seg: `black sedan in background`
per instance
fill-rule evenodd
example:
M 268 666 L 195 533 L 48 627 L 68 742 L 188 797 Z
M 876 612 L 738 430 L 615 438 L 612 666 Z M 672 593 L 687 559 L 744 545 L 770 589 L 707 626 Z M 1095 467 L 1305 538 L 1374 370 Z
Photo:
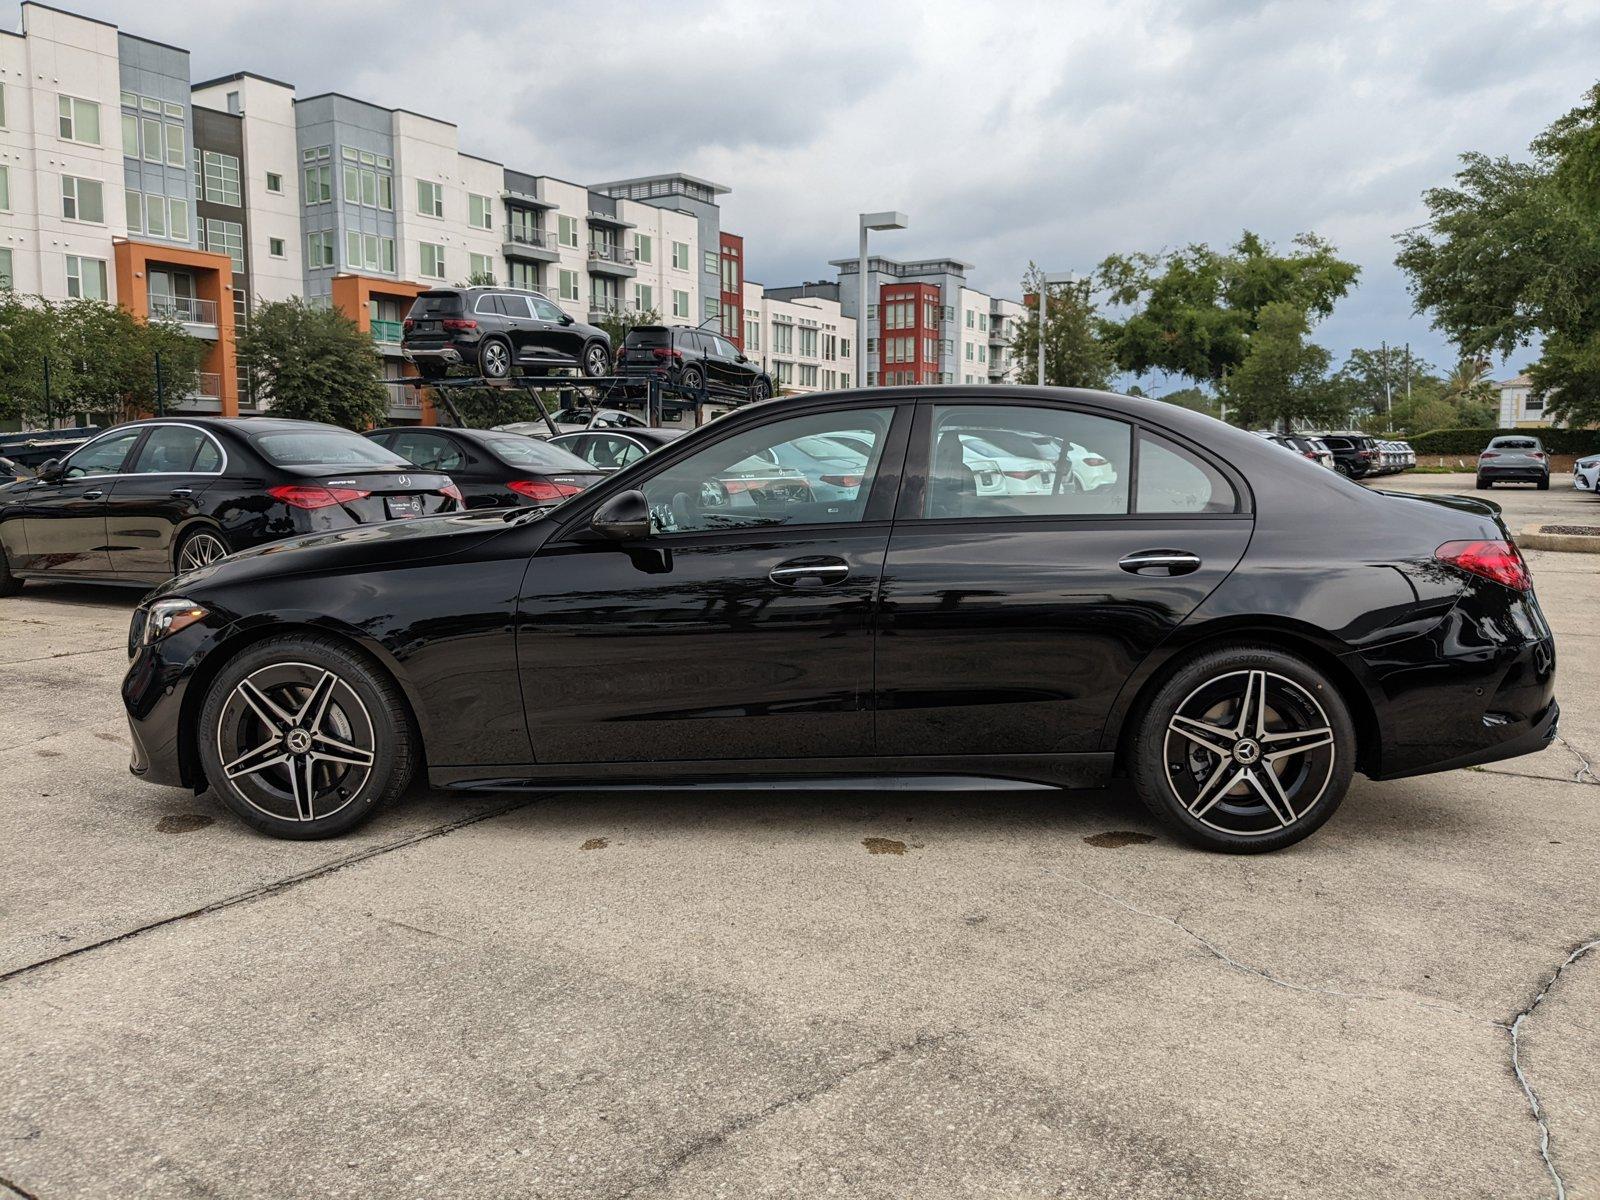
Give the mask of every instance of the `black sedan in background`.
M 462 494 L 468 509 L 558 504 L 598 481 L 602 474 L 589 464 L 558 445 L 520 434 L 488 430 L 411 426 L 369 431 L 365 436 L 424 470 L 448 474 Z
M 458 509 L 462 500 L 447 475 L 423 471 L 353 432 L 319 423 L 265 418 L 240 419 L 185 417 L 138 421 L 108 429 L 63 458 L 41 465 L 36 477 L 0 490 L 0 594 L 14 593 L 26 579 L 52 579 L 148 585 L 205 565 L 233 551 L 258 546 L 298 534 L 327 533 L 404 517 L 420 517 Z
M 630 465 L 651 452 L 669 444 L 681 437 L 687 431 L 654 427 L 630 429 L 610 429 L 596 428 L 581 432 L 566 433 L 549 439 L 550 443 L 569 451 L 594 468 L 608 474 Z
M 1386 780 L 1539 751 L 1556 735 L 1555 646 L 1524 563 L 1493 505 L 1373 492 L 1248 433 L 1178 406 L 1097 392 L 1012 386 L 877 388 L 796 398 L 737 410 L 646 456 L 557 508 L 400 522 L 244 552 L 157 590 L 135 613 L 123 696 L 134 736 L 133 772 L 153 782 L 214 790 L 244 820 L 275 837 L 312 838 L 344 833 L 400 792 L 420 762 L 433 786 L 478 791 L 591 784 L 810 777 L 966 776 L 1084 787 L 1126 773 L 1144 804 L 1177 835 L 1214 850 L 1257 853 L 1299 842 L 1333 815 L 1355 771 Z M 746 465 L 786 461 L 795 441 L 844 438 L 864 450 L 823 492 Z M 1057 448 L 1049 470 L 985 480 L 965 444 L 980 431 L 985 440 Z M 1075 488 L 1068 456 L 1084 451 L 1113 467 L 1103 487 Z

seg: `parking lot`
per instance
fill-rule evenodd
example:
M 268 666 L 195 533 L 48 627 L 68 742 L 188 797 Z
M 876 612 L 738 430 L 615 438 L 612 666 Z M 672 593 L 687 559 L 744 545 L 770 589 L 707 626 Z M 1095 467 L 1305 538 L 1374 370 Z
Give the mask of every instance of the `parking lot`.
M 1600 935 L 1600 608 L 1600 556 L 1533 552 L 1528 557 L 1561 653 L 1562 740 L 1539 756 L 1398 782 L 1356 781 L 1340 813 L 1312 839 L 1272 856 L 1210 856 L 1173 842 L 1126 793 L 729 790 L 565 792 L 466 800 L 420 788 L 350 838 L 318 844 L 275 841 L 251 833 L 214 801 L 133 781 L 118 689 L 133 593 L 39 584 L 0 604 L 0 847 L 0 1196 L 83 1197 L 1335 1196 L 1551 1197 L 1600 1196 L 1600 951 L 1563 963 Z M 1550 491 L 1495 489 L 1513 532 L 1535 522 L 1600 524 L 1600 501 L 1556 478 Z M 1472 476 L 1391 476 L 1381 487 L 1472 494 Z

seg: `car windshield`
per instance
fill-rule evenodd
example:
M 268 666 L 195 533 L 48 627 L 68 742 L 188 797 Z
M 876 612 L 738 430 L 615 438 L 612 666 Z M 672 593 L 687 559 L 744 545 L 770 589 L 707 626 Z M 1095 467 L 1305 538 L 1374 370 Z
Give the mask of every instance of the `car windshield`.
M 513 466 L 562 471 L 593 471 L 590 464 L 564 448 L 534 438 L 512 434 L 483 436 L 482 440 L 497 456 Z
M 349 431 L 329 428 L 276 432 L 253 435 L 251 442 L 271 464 L 282 466 L 372 466 L 386 467 L 410 465 L 407 461 L 368 439 Z

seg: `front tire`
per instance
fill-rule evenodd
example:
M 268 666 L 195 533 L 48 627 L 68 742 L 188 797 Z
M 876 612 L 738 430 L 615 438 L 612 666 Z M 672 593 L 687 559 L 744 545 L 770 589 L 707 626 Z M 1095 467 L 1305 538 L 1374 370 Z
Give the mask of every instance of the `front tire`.
M 1355 764 L 1355 734 L 1349 712 L 1337 689 L 1322 673 L 1303 660 L 1268 646 L 1243 645 L 1205 652 L 1179 668 L 1154 694 L 1139 720 L 1129 752 L 1129 768 L 1136 791 L 1151 813 L 1185 840 L 1208 849 L 1232 853 L 1259 853 L 1287 847 L 1310 835 L 1332 815 L 1344 798 Z
M 225 665 L 208 690 L 199 720 L 199 751 L 206 778 L 227 807 L 253 828 L 280 839 L 306 840 L 333 837 L 353 829 L 406 788 L 419 755 L 405 700 L 394 680 L 362 653 L 332 636 L 291 634 L 271 638 L 250 647 Z
M 697 366 L 686 366 L 679 374 L 679 386 L 685 390 L 692 391 L 705 391 L 705 376 L 703 370 Z
M 3 549 L 0 547 L 0 596 L 10 596 L 19 593 L 23 586 L 23 581 L 15 577 L 11 572 L 8 559 Z
M 603 343 L 596 341 L 588 344 L 584 349 L 581 366 L 583 374 L 587 377 L 594 378 L 606 376 L 611 370 L 610 354 Z

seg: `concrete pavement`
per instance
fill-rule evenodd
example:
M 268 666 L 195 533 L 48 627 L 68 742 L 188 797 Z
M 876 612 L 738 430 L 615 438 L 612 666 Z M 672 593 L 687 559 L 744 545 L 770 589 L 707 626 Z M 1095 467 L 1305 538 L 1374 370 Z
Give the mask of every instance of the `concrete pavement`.
M 1600 689 L 1584 685 L 1600 650 L 1595 604 L 1600 557 L 1529 554 L 1559 644 L 1565 743 L 1535 757 L 1392 784 L 1357 781 L 1341 812 L 1307 844 L 1248 860 L 1205 855 L 1175 844 L 1121 794 L 781 792 L 548 794 L 468 803 L 421 789 L 354 836 L 334 843 L 284 844 L 253 835 L 214 802 L 139 784 L 126 775 L 126 735 L 116 695 L 131 595 L 35 586 L 0 605 L 0 1095 L 0 1196 L 95 1197 L 1283 1196 L 1544 1196 L 1600 1194 L 1600 951 L 1563 962 L 1600 934 Z M 1548 1126 L 1550 1163 L 1512 1060 L 1515 1054 Z M 1432 491 L 1437 475 L 1382 482 Z

